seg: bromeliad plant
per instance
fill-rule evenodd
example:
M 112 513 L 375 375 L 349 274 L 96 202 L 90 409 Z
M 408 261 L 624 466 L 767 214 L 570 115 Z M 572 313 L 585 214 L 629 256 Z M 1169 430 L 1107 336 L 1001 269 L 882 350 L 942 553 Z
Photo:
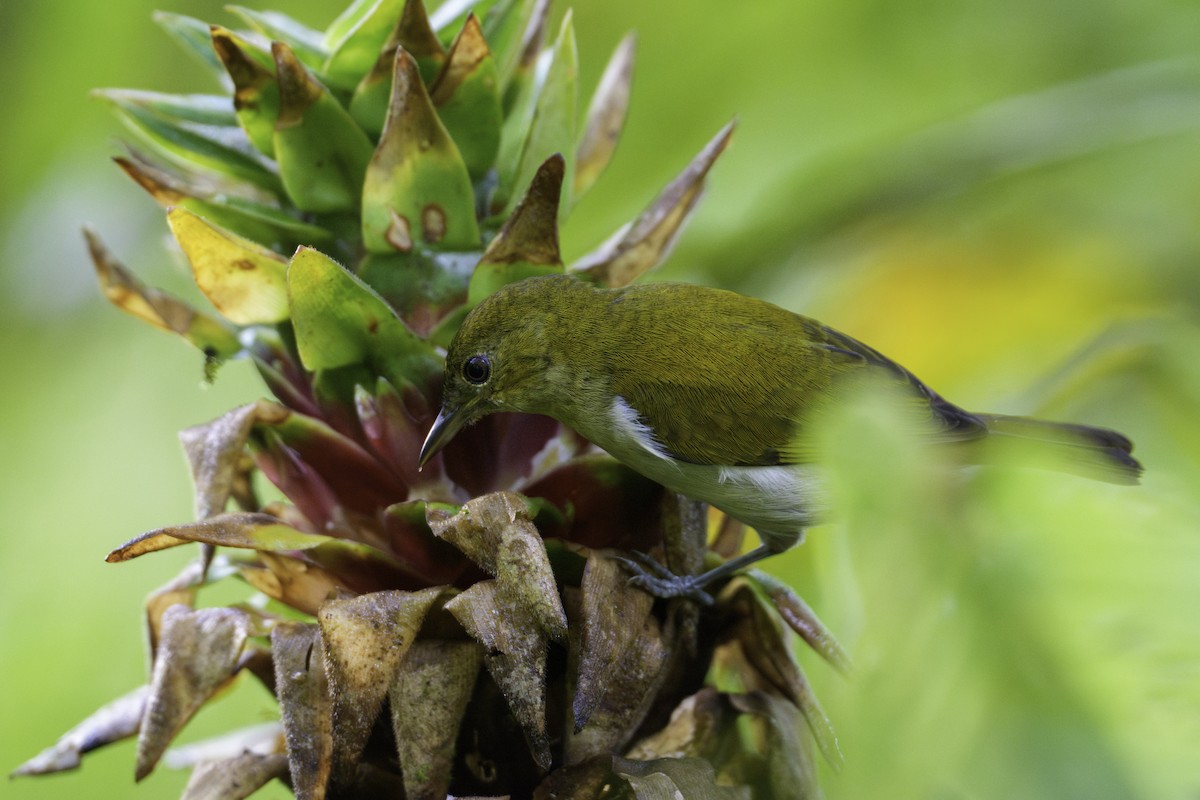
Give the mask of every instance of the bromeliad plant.
M 416 458 L 437 404 L 444 346 L 468 309 L 499 287 L 523 277 L 570 270 L 583 279 L 615 287 L 633 280 L 664 258 L 732 131 L 723 129 L 639 217 L 569 268 L 561 260 L 557 227 L 608 164 L 624 121 L 634 61 L 631 37 L 617 47 L 577 133 L 577 55 L 570 13 L 549 42 L 547 1 L 448 2 L 431 16 L 419 0 L 356 0 L 325 32 L 312 30 L 279 13 L 233 8 L 246 28 L 235 30 L 169 14 L 158 18 L 167 31 L 206 63 L 231 96 L 102 91 L 136 140 L 116 163 L 160 204 L 214 316 L 137 281 L 89 231 L 88 244 L 105 295 L 122 310 L 181 336 L 204 353 L 210 372 L 227 359 L 250 359 L 276 399 L 248 404 L 181 434 L 196 488 L 196 521 L 144 533 L 110 553 L 112 563 L 195 542 L 201 557 L 145 604 L 153 668 L 147 684 L 97 712 L 17 772 L 32 775 L 74 768 L 85 751 L 137 735 L 136 777 L 146 778 L 199 706 L 246 674 L 268 685 L 280 702 L 280 722 L 176 753 L 196 767 L 185 797 L 241 798 L 278 777 L 300 798 L 488 796 L 758 798 L 809 796 L 816 790 L 811 742 L 836 759 L 833 736 L 790 650 L 788 626 L 836 666 L 846 666 L 841 651 L 797 596 L 760 572 L 730 580 L 705 612 L 686 601 L 658 601 L 630 585 L 609 552 L 648 544 L 676 571 L 698 570 L 706 559 L 706 511 L 633 473 L 546 417 L 496 415 L 471 428 L 419 473 Z M 262 602 L 207 608 L 198 602 L 205 585 L 241 579 Z M 737 525 L 724 520 L 711 548 L 726 558 L 741 545 Z M 278 488 L 278 499 L 263 499 L 260 475 Z

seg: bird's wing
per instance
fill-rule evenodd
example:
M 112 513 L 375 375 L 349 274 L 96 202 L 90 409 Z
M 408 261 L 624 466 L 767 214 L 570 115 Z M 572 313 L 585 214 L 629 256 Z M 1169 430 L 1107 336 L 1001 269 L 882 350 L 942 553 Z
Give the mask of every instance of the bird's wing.
M 628 355 L 638 369 L 615 369 L 613 390 L 635 410 L 659 443 L 672 456 L 691 463 L 752 466 L 811 462 L 817 446 L 810 421 L 837 398 L 839 388 L 849 385 L 855 377 L 895 383 L 912 400 L 919 417 L 931 421 L 938 439 L 957 440 L 976 438 L 987 432 L 980 420 L 941 398 L 905 369 L 860 342 L 809 319 L 785 312 L 787 316 L 769 320 L 769 324 L 708 325 L 702 332 L 687 331 L 692 340 L 687 347 L 638 347 Z M 676 364 L 657 361 L 665 353 L 674 354 Z

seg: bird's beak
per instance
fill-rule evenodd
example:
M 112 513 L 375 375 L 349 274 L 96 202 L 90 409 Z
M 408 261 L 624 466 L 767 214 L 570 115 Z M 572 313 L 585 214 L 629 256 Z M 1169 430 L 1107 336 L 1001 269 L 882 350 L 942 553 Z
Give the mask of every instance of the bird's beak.
M 419 455 L 418 467 L 421 468 L 451 440 L 470 418 L 470 410 L 465 407 L 453 408 L 443 405 L 424 442 Z

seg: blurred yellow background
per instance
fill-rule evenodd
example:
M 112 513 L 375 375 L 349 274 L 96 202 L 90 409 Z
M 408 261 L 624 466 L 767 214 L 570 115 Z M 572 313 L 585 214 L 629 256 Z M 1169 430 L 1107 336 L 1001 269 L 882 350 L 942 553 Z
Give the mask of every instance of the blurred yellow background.
M 638 30 L 638 61 L 630 119 L 612 168 L 575 210 L 562 238 L 568 257 L 584 253 L 645 205 L 725 121 L 739 120 L 733 145 L 716 165 L 703 206 L 660 276 L 733 288 L 817 317 L 893 356 L 954 401 L 977 410 L 1036 414 L 1115 427 L 1133 436 L 1148 472 L 1143 487 L 1123 490 L 1041 472 L 989 470 L 951 487 L 882 424 L 887 411 L 851 408 L 840 433 L 846 519 L 812 532 L 809 544 L 768 564 L 808 598 L 860 661 L 851 681 L 810 660 L 810 673 L 842 738 L 848 766 L 826 779 L 828 797 L 1094 797 L 1194 798 L 1200 795 L 1200 66 L 1200 5 L 1163 0 L 787 1 L 728 3 L 583 0 L 574 4 L 583 86 L 591 86 L 624 31 Z M 112 85 L 201 93 L 215 88 L 150 20 L 155 8 L 231 23 L 213 0 L 42 1 L 0 3 L 0 373 L 5 391 L 0 399 L 0 767 L 8 772 L 101 704 L 143 681 L 140 600 L 191 557 L 182 549 L 124 565 L 104 565 L 103 555 L 136 533 L 191 517 L 190 485 L 175 432 L 265 393 L 245 364 L 229 364 L 208 387 L 195 351 L 112 310 L 96 292 L 79 231 L 88 222 L 147 282 L 187 293 L 188 276 L 166 246 L 162 212 L 110 163 L 121 131 L 88 90 Z M 133 746 L 127 742 L 90 755 L 78 774 L 5 784 L 6 798 L 176 797 L 187 777 L 165 769 L 133 787 Z M 272 698 L 245 686 L 195 719 L 183 740 L 275 718 Z M 341 10 L 336 3 L 294 0 L 278 7 L 318 28 Z M 277 783 L 259 796 L 288 796 Z

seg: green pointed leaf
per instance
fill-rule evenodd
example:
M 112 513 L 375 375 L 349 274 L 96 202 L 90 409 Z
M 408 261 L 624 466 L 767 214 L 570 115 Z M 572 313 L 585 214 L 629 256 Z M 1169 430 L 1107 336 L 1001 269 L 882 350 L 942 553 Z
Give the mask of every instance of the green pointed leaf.
M 198 187 L 186 184 L 186 179 L 152 165 L 139 158 L 132 159 L 116 157 L 115 162 L 164 208 L 180 207 L 206 219 L 217 226 L 278 251 L 293 251 L 298 243 L 322 244 L 332 239 L 331 233 L 325 229 L 299 221 L 280 209 L 248 199 L 229 195 L 219 195 L 219 199 L 209 200 L 209 194 Z
M 204 187 L 190 184 L 186 178 L 157 167 L 140 157 L 129 159 L 117 156 L 116 163 L 164 208 L 180 207 L 206 219 L 215 225 L 281 252 L 293 251 L 299 242 L 311 244 L 322 244 L 332 240 L 332 234 L 323 228 L 303 222 L 274 206 L 264 204 L 255 200 L 219 193 L 213 194 Z
M 168 213 L 168 221 L 175 237 L 190 262 L 198 286 L 223 316 L 238 324 L 273 324 L 287 319 L 289 313 L 286 276 L 287 264 L 285 259 L 253 242 L 219 229 L 187 210 L 177 208 Z
M 560 197 L 564 176 L 565 162 L 561 155 L 555 154 L 543 164 L 534 178 L 526 195 L 486 250 L 472 276 L 468 293 L 468 305 L 474 305 L 507 284 L 528 277 L 562 272 L 562 263 L 559 251 L 557 222 Z
M 522 152 L 532 124 L 538 97 L 545 80 L 553 55 L 550 51 L 542 51 L 549 11 L 549 0 L 536 0 L 536 5 L 522 36 L 519 56 L 503 88 L 502 105 L 504 116 L 499 153 L 497 157 L 498 185 L 490 204 L 491 213 L 501 213 L 507 203 L 516 179 Z
M 365 131 L 377 139 L 381 133 L 388 113 L 397 48 L 405 50 L 416 60 L 423 83 L 430 84 L 446 59 L 446 51 L 430 27 L 424 4 L 421 0 L 407 0 L 402 14 L 374 65 L 358 84 L 350 104 L 350 111 Z
M 429 344 L 412 333 L 380 296 L 355 276 L 323 254 L 308 248 L 300 248 L 290 264 L 287 277 L 297 344 L 305 368 L 313 371 L 357 364 L 369 364 L 396 386 L 411 382 L 423 386 L 431 376 L 441 373 L 441 362 Z
M 627 115 L 633 74 L 636 37 L 631 33 L 625 36 L 611 57 L 590 103 L 583 134 L 577 147 L 572 200 L 577 201 L 594 183 L 607 166 L 616 148 Z
M 138 107 L 163 118 L 215 127 L 231 127 L 238 124 L 229 96 L 200 94 L 172 94 L 143 90 L 123 89 L 94 90 L 94 95 L 102 97 L 121 107 Z
M 499 147 L 502 118 L 496 66 L 477 18 L 472 14 L 455 40 L 445 64 L 430 88 L 430 95 L 440 118 L 456 144 L 472 178 L 479 181 L 494 164 Z
M 381 139 L 367 170 L 363 196 L 363 241 L 368 250 L 375 252 L 410 251 L 419 240 L 440 249 L 467 250 L 479 247 L 479 232 L 475 219 L 474 196 L 470 178 L 457 148 L 436 114 L 418 74 L 415 62 L 404 50 L 397 50 L 389 115 Z
M 240 198 L 228 197 L 222 201 L 211 201 L 192 198 L 182 200 L 177 204 L 225 229 L 251 240 L 268 246 L 277 251 L 289 252 L 301 242 L 316 245 L 332 242 L 335 237 L 329 230 L 303 222 L 278 209 Z
M 511 177 L 512 183 L 505 186 L 502 175 L 501 196 L 507 195 L 509 209 L 515 204 L 515 200 L 523 194 L 540 165 L 554 153 L 561 153 L 566 161 L 565 175 L 574 175 L 575 126 L 578 62 L 576 42 L 572 22 L 572 15 L 568 11 L 551 54 L 551 59 L 545 80 L 538 92 L 527 134 L 521 147 L 517 170 Z M 567 182 L 563 188 L 563 201 L 560 206 L 560 219 L 570 204 L 571 183 Z
M 450 312 L 460 307 L 466 299 L 467 287 L 471 272 L 480 255 L 478 251 L 462 253 L 434 253 L 419 247 L 410 252 L 374 253 L 367 255 L 358 267 L 358 273 L 362 279 L 380 293 L 415 333 L 425 336 Z
M 278 11 L 262 11 L 236 5 L 226 6 L 226 9 L 241 18 L 252 28 L 270 40 L 283 42 L 288 45 L 300 60 L 311 69 L 319 70 L 329 55 L 324 46 L 323 34 Z
M 501 88 L 508 85 L 522 56 L 522 37 L 532 17 L 539 0 L 503 0 L 494 5 L 483 18 L 483 31 L 497 64 L 497 71 Z
M 173 13 L 158 11 L 153 14 L 153 20 L 189 53 L 203 64 L 223 87 L 230 88 L 229 78 L 211 46 L 210 27 L 206 22 L 190 17 Z
M 401 16 L 388 41 L 388 47 L 384 52 L 381 61 L 387 78 L 391 78 L 391 70 L 394 63 L 394 51 L 396 47 L 401 47 L 416 59 L 423 82 L 427 84 L 431 82 L 447 58 L 446 50 L 431 26 L 425 4 L 422 0 L 406 0 Z
M 363 75 L 367 74 L 385 46 L 387 40 L 402 12 L 404 0 L 357 0 L 326 30 L 325 45 L 330 54 L 321 73 L 331 86 L 348 91 L 354 88 Z
M 265 155 L 274 158 L 274 132 L 279 113 L 279 85 L 275 78 L 274 65 L 270 55 L 249 46 L 233 32 L 219 26 L 212 26 L 212 46 L 226 69 L 234 86 L 234 104 L 237 119 L 254 146 Z
M 112 103 L 122 122 L 154 151 L 170 162 L 188 171 L 209 172 L 248 182 L 276 195 L 282 189 L 279 178 L 253 147 L 240 127 L 201 124 L 167 116 L 132 99 L 120 92 L 96 94 Z
M 218 359 L 230 358 L 242 350 L 235 331 L 215 318 L 198 312 L 185 303 L 166 293 L 146 286 L 117 261 L 93 232 L 85 230 L 89 250 L 102 290 L 109 301 L 122 310 L 157 327 L 179 334 L 211 358 Z
M 280 110 L 275 132 L 274 148 L 282 181 L 295 205 L 302 210 L 312 212 L 354 212 L 361 202 L 363 176 L 370 161 L 373 147 L 369 139 L 332 95 L 297 59 L 286 45 L 275 41 L 272 45 L 280 91 Z
M 623 227 L 596 250 L 575 262 L 570 268 L 603 285 L 613 287 L 626 285 L 656 266 L 667 256 L 683 226 L 700 198 L 708 171 L 727 145 L 732 135 L 734 125 L 732 121 L 720 131 L 693 160 L 655 199 L 633 222 Z

